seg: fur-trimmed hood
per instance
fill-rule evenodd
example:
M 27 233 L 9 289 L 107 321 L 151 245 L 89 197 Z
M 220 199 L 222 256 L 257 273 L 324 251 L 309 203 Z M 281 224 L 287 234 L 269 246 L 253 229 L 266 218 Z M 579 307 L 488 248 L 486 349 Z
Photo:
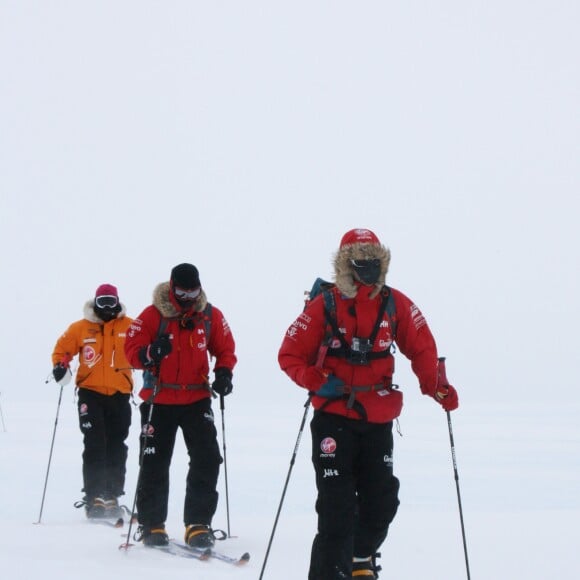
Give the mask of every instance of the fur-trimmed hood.
M 374 297 L 379 293 L 386 282 L 386 278 L 391 258 L 390 250 L 381 244 L 371 243 L 359 243 L 355 243 L 342 246 L 336 253 L 333 260 L 334 268 L 334 280 L 339 291 L 348 298 L 355 298 L 360 284 L 354 277 L 354 270 L 350 260 L 356 259 L 360 260 L 379 259 L 381 263 L 380 275 L 375 288 L 370 297 Z
M 93 323 L 97 323 L 102 324 L 105 322 L 99 318 L 95 313 L 93 309 L 94 308 L 95 300 L 91 299 L 84 304 L 83 310 L 84 318 Z M 119 302 L 121 309 L 116 318 L 121 318 L 126 316 L 126 310 L 125 305 L 121 302 Z
M 177 310 L 170 300 L 170 281 L 160 283 L 156 286 L 153 292 L 153 304 L 159 311 L 164 318 L 175 318 L 181 316 L 183 313 Z M 200 312 L 204 310 L 207 304 L 207 297 L 203 290 L 203 288 L 195 306 L 195 312 Z

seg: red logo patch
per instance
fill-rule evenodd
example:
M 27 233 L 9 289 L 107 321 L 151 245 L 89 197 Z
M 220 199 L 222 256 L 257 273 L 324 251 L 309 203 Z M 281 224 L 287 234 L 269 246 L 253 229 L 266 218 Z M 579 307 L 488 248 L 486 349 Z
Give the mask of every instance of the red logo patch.
M 331 437 L 327 437 L 322 440 L 320 447 L 323 453 L 327 454 L 332 453 L 336 450 L 337 445 L 335 440 Z
M 83 349 L 83 354 L 84 360 L 88 363 L 92 362 L 95 358 L 96 357 L 96 353 L 93 347 L 89 346 L 85 346 Z

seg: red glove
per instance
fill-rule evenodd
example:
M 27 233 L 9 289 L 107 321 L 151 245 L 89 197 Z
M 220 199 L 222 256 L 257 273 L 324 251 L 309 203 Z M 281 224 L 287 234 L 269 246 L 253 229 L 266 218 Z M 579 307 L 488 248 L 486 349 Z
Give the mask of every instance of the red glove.
M 444 386 L 437 386 L 434 397 L 437 402 L 441 404 L 441 405 L 445 411 L 452 411 L 458 408 L 459 404 L 457 392 L 454 387 L 450 385 Z
M 446 376 L 445 359 L 446 358 L 442 357 L 438 359 L 438 383 L 433 396 L 436 401 L 442 406 L 445 411 L 452 411 L 458 408 L 459 404 L 457 392 L 454 387 L 450 385 Z
M 310 391 L 318 391 L 323 384 L 327 381 L 327 374 L 321 368 L 314 366 L 309 366 L 304 369 L 301 379 L 301 384 L 306 387 Z

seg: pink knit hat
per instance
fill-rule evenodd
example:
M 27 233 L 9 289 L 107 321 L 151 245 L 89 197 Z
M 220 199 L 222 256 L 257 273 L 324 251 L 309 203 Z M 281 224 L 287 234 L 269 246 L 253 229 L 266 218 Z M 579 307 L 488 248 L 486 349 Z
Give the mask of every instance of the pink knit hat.
M 96 289 L 95 297 L 104 296 L 113 296 L 118 298 L 118 292 L 116 287 L 110 284 L 102 284 Z

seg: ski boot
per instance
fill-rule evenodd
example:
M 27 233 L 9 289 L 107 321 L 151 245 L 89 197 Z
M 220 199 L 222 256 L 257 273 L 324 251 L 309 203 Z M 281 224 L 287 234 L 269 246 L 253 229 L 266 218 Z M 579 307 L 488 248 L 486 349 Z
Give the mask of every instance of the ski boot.
M 215 543 L 215 538 L 213 532 L 209 526 L 201 524 L 191 524 L 186 526 L 185 535 L 185 543 L 192 547 L 199 548 L 212 548 Z

